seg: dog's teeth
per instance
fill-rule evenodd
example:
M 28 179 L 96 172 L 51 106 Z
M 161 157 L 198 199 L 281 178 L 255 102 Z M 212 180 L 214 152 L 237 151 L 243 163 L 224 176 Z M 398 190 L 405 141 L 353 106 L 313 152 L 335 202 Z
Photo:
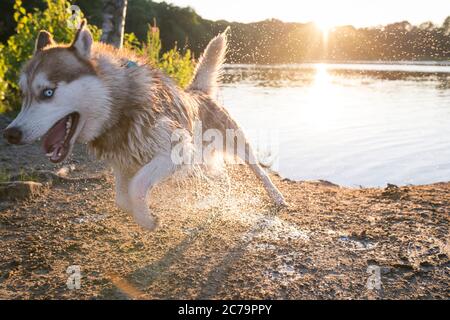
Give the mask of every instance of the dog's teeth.
M 47 157 L 51 157 L 53 153 L 51 152 L 50 152 L 46 154 Z
M 66 140 L 70 133 L 71 125 L 72 127 L 72 119 L 70 116 L 66 123 L 66 132 L 64 140 Z

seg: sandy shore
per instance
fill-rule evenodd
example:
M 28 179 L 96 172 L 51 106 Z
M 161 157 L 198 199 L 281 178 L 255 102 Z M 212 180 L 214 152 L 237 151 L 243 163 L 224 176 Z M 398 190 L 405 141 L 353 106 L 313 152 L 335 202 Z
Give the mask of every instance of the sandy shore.
M 0 199 L 0 299 L 7 299 L 176 299 L 217 298 L 258 299 L 448 299 L 450 280 L 449 214 L 450 210 L 450 183 L 422 186 L 379 189 L 347 189 L 325 182 L 293 182 L 272 176 L 290 204 L 288 209 L 278 212 L 271 205 L 261 185 L 245 167 L 235 166 L 218 176 L 180 182 L 169 180 L 153 192 L 151 207 L 160 220 L 160 226 L 155 233 L 146 232 L 136 225 L 130 217 L 115 207 L 112 175 L 108 168 L 86 156 L 82 147 L 77 147 L 75 155 L 62 166 L 70 168 L 60 180 L 38 172 L 57 172 L 60 168 L 48 163 L 38 146 L 8 146 L 0 139 L 0 169 L 13 175 L 24 169 L 29 178 L 44 184 L 40 193 L 31 198 L 20 200 Z M 67 267 L 80 266 L 81 273 L 80 288 L 71 290 L 67 286 Z

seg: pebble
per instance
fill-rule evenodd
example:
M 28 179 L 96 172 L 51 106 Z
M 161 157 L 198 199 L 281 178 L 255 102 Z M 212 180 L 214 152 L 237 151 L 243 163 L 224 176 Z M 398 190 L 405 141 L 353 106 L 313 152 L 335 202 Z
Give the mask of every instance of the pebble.
M 44 189 L 44 185 L 40 183 L 28 181 L 21 182 L 20 180 L 15 182 L 6 182 L 0 183 L 0 201 L 10 200 L 22 200 L 35 197 L 36 196 L 42 194 Z

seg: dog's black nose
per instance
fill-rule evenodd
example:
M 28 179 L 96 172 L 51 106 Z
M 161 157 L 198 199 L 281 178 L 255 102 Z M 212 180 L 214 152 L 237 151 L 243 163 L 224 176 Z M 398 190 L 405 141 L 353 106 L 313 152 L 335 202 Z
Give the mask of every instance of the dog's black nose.
M 3 130 L 3 134 L 4 138 L 11 144 L 20 144 L 22 139 L 22 131 L 19 129 L 15 127 L 14 127 Z

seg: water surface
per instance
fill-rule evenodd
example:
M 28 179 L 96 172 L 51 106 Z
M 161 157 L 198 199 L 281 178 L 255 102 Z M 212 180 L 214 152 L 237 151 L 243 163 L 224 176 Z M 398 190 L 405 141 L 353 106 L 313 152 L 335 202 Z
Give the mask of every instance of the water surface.
M 264 160 L 274 164 L 274 168 L 284 177 L 297 180 L 324 179 L 344 186 L 385 186 L 387 182 L 400 185 L 425 184 L 450 180 L 450 64 L 422 63 L 380 64 L 310 64 L 271 66 L 231 65 L 226 66 L 225 83 L 219 95 L 219 99 L 242 126 Z

